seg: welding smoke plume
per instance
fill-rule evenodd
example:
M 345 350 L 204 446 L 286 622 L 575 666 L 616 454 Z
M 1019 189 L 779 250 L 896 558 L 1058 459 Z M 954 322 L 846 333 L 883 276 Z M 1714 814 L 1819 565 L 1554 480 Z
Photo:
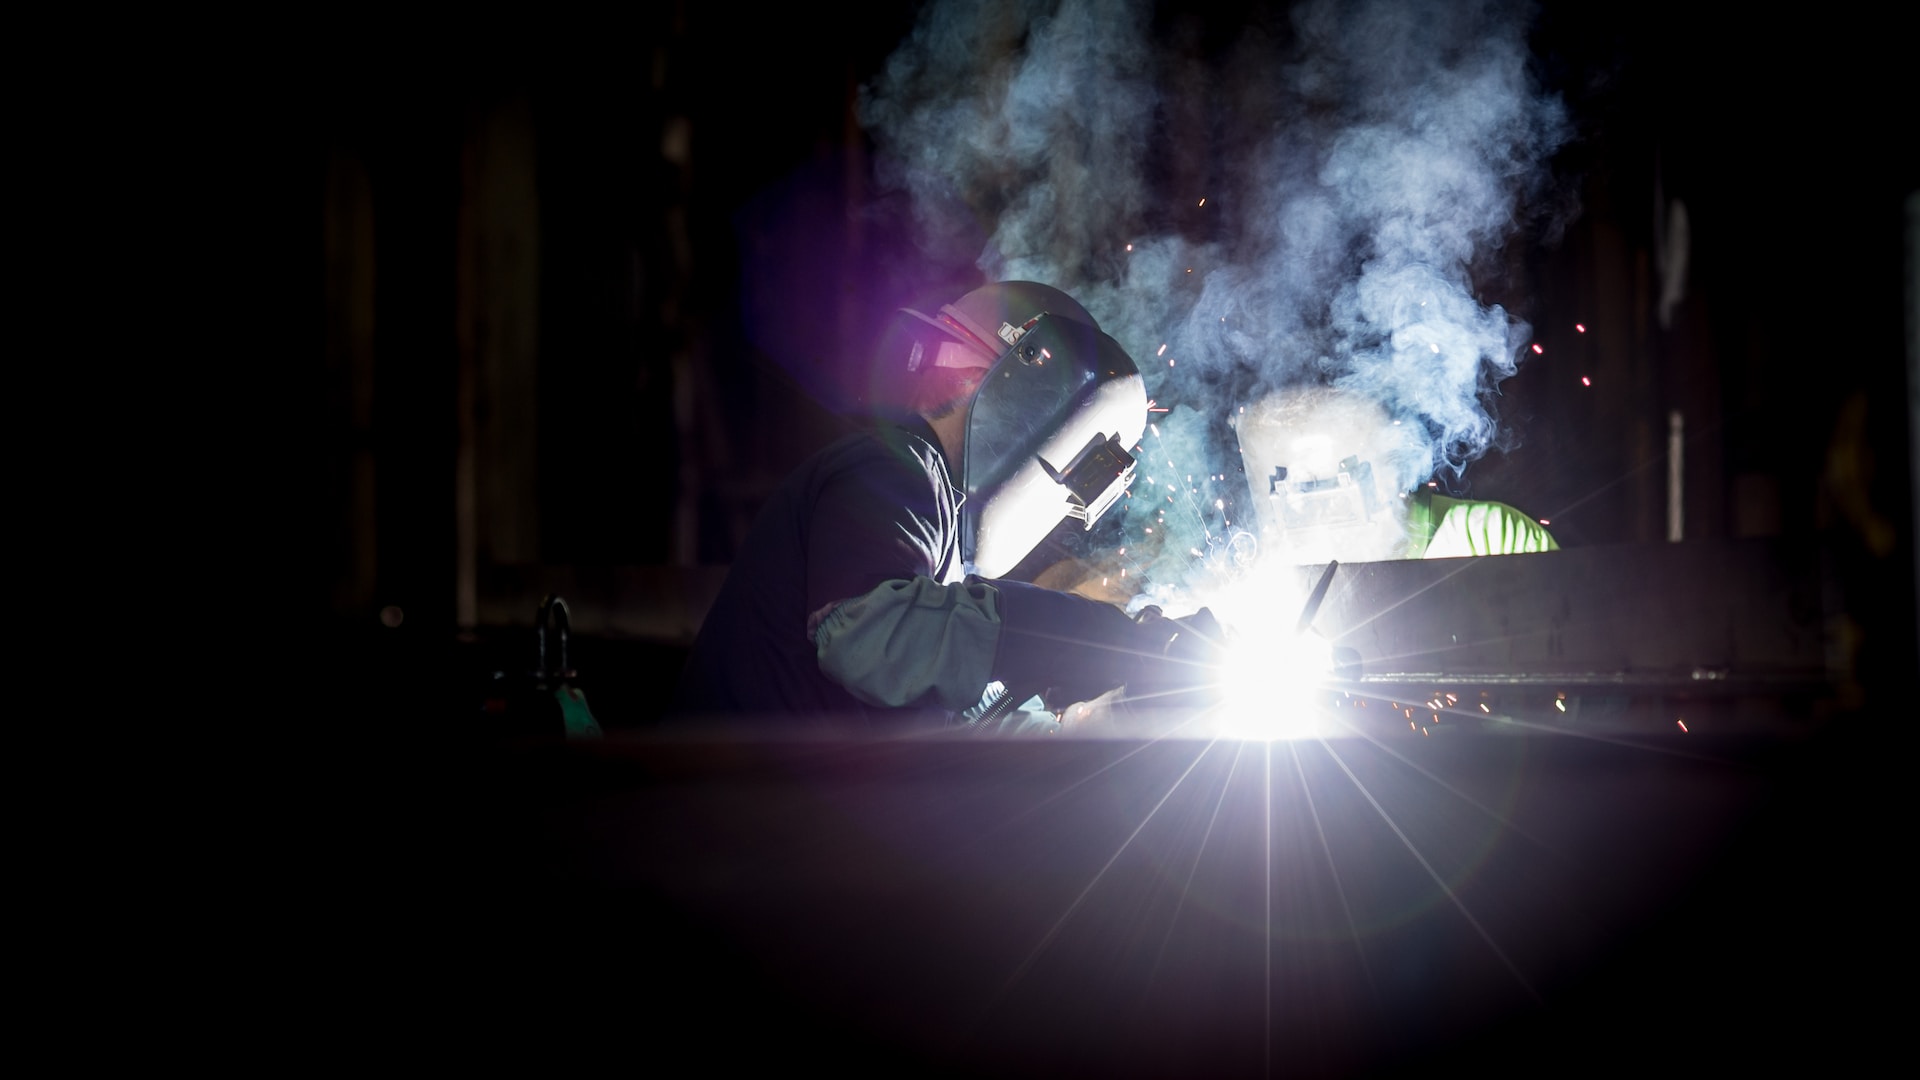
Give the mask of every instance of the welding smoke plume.
M 1071 291 L 1140 362 L 1152 398 L 1188 407 L 1159 419 L 1163 437 L 1294 385 L 1319 382 L 1372 398 L 1421 441 L 1424 453 L 1398 456 L 1386 483 L 1407 492 L 1439 473 L 1453 478 L 1503 438 L 1488 402 L 1500 381 L 1515 373 L 1529 328 L 1480 292 L 1550 183 L 1547 161 L 1569 133 L 1563 105 L 1530 77 L 1526 7 L 1503 2 L 1317 1 L 1251 15 L 1227 42 L 1213 29 L 1142 2 L 934 2 L 861 96 L 861 117 L 877 148 L 882 186 L 910 196 L 917 241 L 930 259 L 971 258 L 989 279 L 1033 278 Z M 1184 472 L 1238 474 L 1216 455 Z

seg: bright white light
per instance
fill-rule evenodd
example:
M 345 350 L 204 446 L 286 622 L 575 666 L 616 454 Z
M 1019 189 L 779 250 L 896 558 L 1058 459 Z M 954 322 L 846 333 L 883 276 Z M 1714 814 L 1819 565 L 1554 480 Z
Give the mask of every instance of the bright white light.
M 1223 737 L 1266 741 L 1321 736 L 1321 692 L 1332 669 L 1332 647 L 1315 633 L 1296 634 L 1276 626 L 1277 633 L 1242 635 L 1233 643 L 1225 669 L 1225 699 L 1218 714 L 1217 729 Z
M 1310 629 L 1306 634 L 1295 633 L 1311 582 L 1302 582 L 1295 567 L 1265 563 L 1211 596 L 1192 598 L 1210 609 L 1229 634 L 1221 705 L 1207 715 L 1207 721 L 1218 737 L 1257 740 L 1308 738 L 1330 734 L 1338 725 L 1327 713 L 1323 697 L 1332 671 L 1332 645 Z

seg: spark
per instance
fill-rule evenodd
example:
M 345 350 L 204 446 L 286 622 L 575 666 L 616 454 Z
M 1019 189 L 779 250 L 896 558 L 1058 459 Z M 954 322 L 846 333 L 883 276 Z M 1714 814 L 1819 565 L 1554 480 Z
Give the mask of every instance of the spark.
M 1435 343 L 1430 343 L 1431 352 L 1438 354 L 1441 352 L 1440 347 Z
M 1486 713 L 1490 715 L 1490 710 L 1487 704 L 1481 702 L 1479 706 L 1482 709 L 1483 713 Z
M 1537 355 L 1542 355 L 1544 351 L 1541 345 L 1536 343 L 1531 346 L 1532 351 Z
M 1584 333 L 1586 332 L 1586 327 L 1580 323 L 1576 323 L 1575 328 L 1577 332 Z
M 1131 252 L 1133 249 L 1133 244 L 1129 243 L 1126 246 L 1126 251 Z
M 1557 710 L 1564 713 L 1566 710 L 1565 705 L 1563 700 L 1556 700 L 1554 704 Z
M 1539 519 L 1539 523 L 1544 526 L 1547 526 L 1551 524 L 1549 519 L 1545 518 Z
M 1206 197 L 1202 197 L 1199 201 L 1198 206 L 1204 206 L 1206 201 Z
M 1676 722 L 1680 728 L 1684 733 L 1690 733 L 1685 724 L 1683 719 L 1677 719 Z
M 1583 386 L 1591 387 L 1591 381 L 1589 377 L 1583 376 L 1581 379 Z
M 1166 343 L 1163 343 L 1156 352 L 1156 356 L 1163 356 L 1168 346 Z

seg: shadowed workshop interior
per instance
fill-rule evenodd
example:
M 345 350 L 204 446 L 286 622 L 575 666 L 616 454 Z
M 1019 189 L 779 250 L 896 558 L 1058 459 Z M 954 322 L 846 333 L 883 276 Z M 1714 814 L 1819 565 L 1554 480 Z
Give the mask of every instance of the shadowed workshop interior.
M 332 959 L 371 972 L 362 1008 L 390 1018 L 422 987 L 455 1046 L 476 1053 L 482 1020 L 665 1057 L 1009 1073 L 1381 1074 L 1451 1064 L 1563 1072 L 1632 1064 L 1861 1066 L 1888 1045 L 1898 1000 L 1877 987 L 1896 939 L 1892 781 L 1915 670 L 1916 182 L 1890 22 L 1721 23 L 1656 4 L 1377 8 L 1381 24 L 1331 28 L 1314 4 L 1052 5 L 892 5 L 857 18 L 666 4 L 593 22 L 505 12 L 331 27 L 252 104 L 267 153 L 263 326 L 289 406 L 289 634 L 322 677 L 297 705 L 314 740 L 370 777 L 309 809 L 327 853 L 319 886 L 343 914 Z M 1366 655 L 1346 681 L 1271 690 L 1338 713 L 1341 737 L 983 741 L 721 737 L 665 730 L 661 705 L 752 514 L 794 463 L 848 428 L 865 346 L 898 306 L 1001 270 L 1070 280 L 1141 365 L 1166 439 L 1186 436 L 1201 505 L 1136 572 L 1177 596 L 1262 491 L 1210 421 L 1251 400 L 1289 342 L 1337 351 L 1339 302 L 1385 255 L 1311 261 L 1308 193 L 1377 246 L 1397 227 L 1453 242 L 1468 313 L 1525 330 L 1493 376 L 1477 362 L 1456 394 L 1486 423 L 1441 434 L 1434 489 L 1514 505 L 1549 523 L 1558 553 L 1342 566 L 1317 627 Z M 565 598 L 568 659 L 602 734 L 586 741 L 523 722 L 543 597 Z M 1405 146 L 1481 151 L 1493 202 L 1472 201 L 1473 175 L 1410 180 L 1458 197 L 1378 211 L 1383 171 Z M 1124 506 L 1099 530 L 1060 528 L 1015 575 L 1094 566 L 1153 518 Z M 1476 97 L 1442 98 L 1495 69 L 1516 80 Z

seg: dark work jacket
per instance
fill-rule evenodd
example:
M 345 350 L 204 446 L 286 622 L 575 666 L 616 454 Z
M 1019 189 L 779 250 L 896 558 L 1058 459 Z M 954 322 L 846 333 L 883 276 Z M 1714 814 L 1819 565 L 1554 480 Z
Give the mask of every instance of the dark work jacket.
M 819 617 L 838 602 L 864 595 L 886 581 L 924 576 L 945 584 L 961 578 L 957 500 L 936 435 L 922 420 L 844 436 L 812 456 L 782 482 L 759 512 L 700 628 L 678 685 L 670 715 L 683 722 L 715 717 L 752 720 L 806 714 L 837 724 L 869 725 L 944 721 L 945 712 L 877 708 L 863 703 L 820 671 L 811 632 Z

